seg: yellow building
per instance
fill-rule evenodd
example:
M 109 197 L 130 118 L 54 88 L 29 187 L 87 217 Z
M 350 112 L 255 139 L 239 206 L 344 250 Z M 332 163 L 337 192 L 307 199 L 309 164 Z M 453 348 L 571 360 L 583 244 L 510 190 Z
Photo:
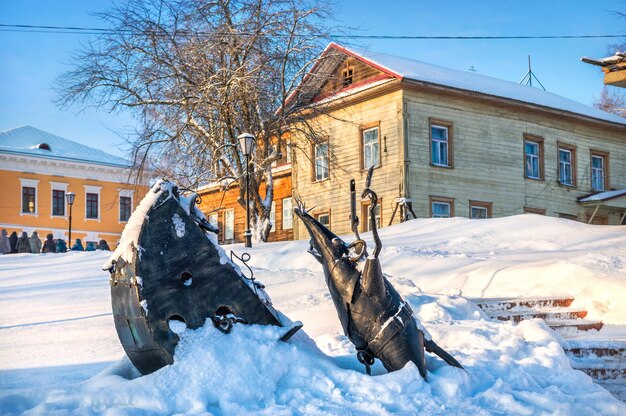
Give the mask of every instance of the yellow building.
M 129 161 L 81 144 L 29 126 L 23 126 L 0 132 L 0 182 L 3 186 L 0 207 L 0 228 L 6 229 L 9 234 L 15 230 L 19 236 L 24 230 L 30 236 L 35 230 L 43 241 L 49 233 L 56 239 L 68 240 L 70 208 L 65 198 L 68 193 L 75 193 L 75 201 L 71 208 L 72 222 L 72 243 L 78 238 L 83 241 L 83 246 L 96 244 L 102 239 L 106 240 L 110 248 L 114 249 L 130 215 L 147 190 L 146 185 L 133 185 Z

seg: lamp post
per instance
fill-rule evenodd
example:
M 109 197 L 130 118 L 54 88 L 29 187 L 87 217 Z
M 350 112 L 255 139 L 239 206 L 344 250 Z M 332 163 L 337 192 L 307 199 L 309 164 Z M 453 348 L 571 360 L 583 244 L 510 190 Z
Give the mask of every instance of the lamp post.
M 252 134 L 248 133 L 242 133 L 238 138 L 240 145 L 242 151 L 246 157 L 246 228 L 247 228 L 244 234 L 245 242 L 245 247 L 252 247 L 251 241 L 250 220 L 250 205 L 249 182 L 249 173 L 250 157 L 252 153 L 255 143 L 255 138 Z
M 75 194 L 71 192 L 67 192 L 69 193 L 66 193 L 66 199 L 67 203 L 69 206 L 69 223 L 68 244 L 68 252 L 71 247 L 71 235 L 72 213 L 72 207 L 75 200 Z

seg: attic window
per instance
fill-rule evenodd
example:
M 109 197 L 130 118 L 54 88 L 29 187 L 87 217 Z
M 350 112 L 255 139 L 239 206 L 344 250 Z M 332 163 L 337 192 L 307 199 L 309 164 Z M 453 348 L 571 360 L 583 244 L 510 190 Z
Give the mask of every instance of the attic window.
M 37 149 L 41 149 L 51 151 L 51 147 L 46 143 L 41 143 L 36 146 Z
M 353 83 L 353 67 L 349 66 L 342 70 L 343 83 L 343 87 L 347 87 Z

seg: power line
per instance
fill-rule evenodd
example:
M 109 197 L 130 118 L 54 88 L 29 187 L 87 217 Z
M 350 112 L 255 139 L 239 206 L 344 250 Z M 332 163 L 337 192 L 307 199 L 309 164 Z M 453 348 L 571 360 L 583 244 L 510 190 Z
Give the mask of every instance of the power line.
M 620 38 L 626 36 L 622 34 L 574 35 L 523 35 L 501 36 L 432 36 L 410 35 L 367 35 L 329 34 L 327 35 L 316 35 L 319 37 L 325 37 L 339 39 L 404 40 L 503 40 L 526 39 L 585 39 L 608 38 Z M 6 24 L 0 24 L 0 32 L 48 33 L 57 34 L 90 34 L 88 35 L 121 33 L 134 34 L 150 34 L 158 36 L 171 36 L 172 34 L 157 30 L 138 31 L 134 30 L 85 27 L 40 25 Z M 204 36 L 229 36 L 254 35 L 257 33 L 252 33 L 240 32 L 236 33 L 228 32 L 193 32 L 186 30 L 181 30 L 176 32 L 177 34 L 186 35 L 190 34 Z M 302 36 L 311 37 L 310 33 Z

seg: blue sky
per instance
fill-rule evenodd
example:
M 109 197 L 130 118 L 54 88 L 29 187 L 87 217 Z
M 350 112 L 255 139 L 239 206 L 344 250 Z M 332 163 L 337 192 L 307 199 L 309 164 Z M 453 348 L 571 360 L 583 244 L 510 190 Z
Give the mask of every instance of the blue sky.
M 360 35 L 413 35 L 490 36 L 623 34 L 626 41 L 626 18 L 618 18 L 613 11 L 626 12 L 626 2 L 621 0 L 522 0 L 483 0 L 465 1 L 399 0 L 393 1 L 348 0 L 336 2 L 336 23 L 354 28 L 348 32 Z M 102 110 L 74 108 L 62 111 L 53 104 L 52 82 L 59 74 L 71 67 L 70 53 L 88 39 L 85 35 L 63 34 L 0 32 L 0 131 L 26 124 L 119 155 L 124 155 L 126 148 L 119 134 L 133 125 L 133 119 L 125 114 L 109 114 Z M 516 82 L 527 72 L 527 56 L 531 55 L 534 72 L 547 90 L 589 105 L 601 93 L 603 76 L 599 68 L 579 62 L 581 56 L 600 57 L 607 56 L 609 43 L 617 43 L 621 39 L 550 40 L 360 40 L 358 45 L 369 49 L 407 57 L 464 71 L 473 66 L 477 73 Z M 91 13 L 105 10 L 111 2 L 100 0 L 0 0 L 0 23 L 66 26 L 103 27 Z

